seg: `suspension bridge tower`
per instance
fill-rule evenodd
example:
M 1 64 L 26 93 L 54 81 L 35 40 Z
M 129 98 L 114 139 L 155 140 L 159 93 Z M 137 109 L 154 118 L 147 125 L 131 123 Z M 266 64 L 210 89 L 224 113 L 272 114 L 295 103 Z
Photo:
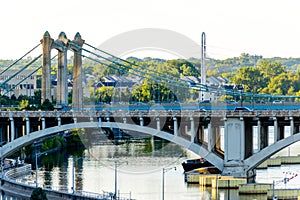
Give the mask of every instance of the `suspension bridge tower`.
M 72 108 L 76 110 L 81 110 L 83 107 L 83 100 L 82 77 L 82 63 L 81 48 L 84 43 L 79 33 L 76 34 L 73 41 L 68 40 L 64 32 L 60 33 L 57 40 L 52 39 L 48 31 L 46 31 L 41 41 L 42 45 L 42 92 L 41 97 L 42 103 L 47 99 L 53 101 L 51 91 L 52 91 L 51 76 L 50 78 L 51 70 L 51 60 L 55 57 L 51 58 L 51 50 L 55 48 L 58 52 L 57 57 L 58 63 L 57 76 L 56 99 L 57 105 L 64 106 L 68 106 L 68 79 L 67 56 L 67 52 L 70 48 L 74 52 L 73 71 L 73 81 Z

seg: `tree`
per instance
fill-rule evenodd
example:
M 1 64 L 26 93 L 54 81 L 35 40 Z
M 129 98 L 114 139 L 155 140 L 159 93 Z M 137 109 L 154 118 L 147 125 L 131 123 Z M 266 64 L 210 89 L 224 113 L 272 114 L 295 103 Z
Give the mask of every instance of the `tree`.
M 45 191 L 41 190 L 43 189 L 39 187 L 37 188 L 35 188 L 32 193 L 30 199 L 31 200 L 48 200 Z
M 54 106 L 52 104 L 49 99 L 46 99 L 41 106 L 41 110 L 54 110 Z

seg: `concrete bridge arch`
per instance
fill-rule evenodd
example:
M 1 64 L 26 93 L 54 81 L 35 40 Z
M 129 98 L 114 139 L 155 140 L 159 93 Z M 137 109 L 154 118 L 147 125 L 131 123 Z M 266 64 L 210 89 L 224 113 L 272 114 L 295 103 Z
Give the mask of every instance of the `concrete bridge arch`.
M 22 147 L 30 144 L 35 141 L 60 132 L 77 128 L 119 128 L 123 130 L 133 131 L 137 131 L 146 134 L 158 137 L 169 141 L 179 145 L 189 150 L 206 159 L 210 162 L 221 171 L 223 170 L 223 159 L 213 152 L 209 151 L 204 147 L 198 144 L 192 142 L 179 136 L 176 136 L 169 133 L 152 128 L 132 124 L 111 122 L 80 122 L 76 123 L 72 123 L 40 130 L 41 131 L 36 131 L 29 134 L 16 139 L 3 146 L 0 151 L 1 153 L 1 158 L 6 157 L 10 155 L 15 152 Z
M 257 153 L 248 158 L 244 161 L 246 166 L 248 167 L 248 170 L 254 169 L 255 168 L 267 159 L 276 153 L 285 148 L 299 141 L 300 141 L 300 133 L 296 133 L 296 134 L 290 136 L 286 138 L 276 142 L 273 144 L 263 149 Z

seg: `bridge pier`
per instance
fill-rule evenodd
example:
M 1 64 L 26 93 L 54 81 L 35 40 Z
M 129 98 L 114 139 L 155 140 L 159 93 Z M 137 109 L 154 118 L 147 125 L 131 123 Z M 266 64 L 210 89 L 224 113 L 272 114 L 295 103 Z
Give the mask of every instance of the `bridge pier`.
M 209 151 L 213 151 L 216 143 L 216 133 L 214 128 L 211 122 L 210 124 L 209 122 L 208 127 L 208 149 Z
M 12 117 L 9 118 L 10 122 L 10 134 L 11 136 L 10 141 L 13 141 L 15 138 L 15 129 L 14 118 Z
M 42 125 L 42 129 L 43 131 L 46 127 L 45 118 L 43 117 L 41 117 Z
M 296 132 L 295 131 L 295 127 L 294 118 L 293 117 L 289 117 L 290 123 L 290 135 L 294 135 Z
M 61 118 L 62 117 L 58 116 L 57 117 L 58 124 L 56 125 L 61 126 Z
M 247 172 L 246 170 L 247 166 L 244 166 L 243 161 L 245 157 L 245 126 L 244 121 L 243 121 L 238 118 L 228 118 L 225 122 L 224 132 L 225 136 L 224 164 L 224 168 L 222 174 L 223 175 L 238 177 L 247 177 Z
M 157 115 L 156 117 L 156 128 L 159 132 L 161 130 L 160 119 Z
M 176 116 L 173 116 L 172 119 L 173 119 L 174 127 L 174 136 L 178 136 L 178 122 Z
M 29 115 L 26 115 L 25 120 L 26 122 L 26 126 L 25 124 L 26 128 L 26 134 L 27 136 L 30 132 L 30 122 L 28 116 Z
M 260 146 L 260 150 L 268 146 L 268 125 L 260 122 L 261 125 L 259 131 L 260 129 L 260 138 L 257 139 L 261 140 L 259 142 Z
M 193 117 L 191 116 L 190 116 L 191 130 L 191 140 L 189 141 L 194 142 L 195 138 L 195 122 Z

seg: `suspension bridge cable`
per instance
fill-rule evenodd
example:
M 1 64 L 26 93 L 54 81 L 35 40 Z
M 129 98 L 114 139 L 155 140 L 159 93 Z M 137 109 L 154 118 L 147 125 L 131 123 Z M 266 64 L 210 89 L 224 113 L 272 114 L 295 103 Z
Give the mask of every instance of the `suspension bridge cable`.
M 92 52 L 77 45 L 72 42 L 71 43 L 70 41 L 71 45 L 73 45 L 78 48 L 80 48 L 82 50 L 87 52 L 100 58 L 102 58 L 119 66 L 124 67 L 130 70 L 130 69 L 133 70 L 138 71 L 142 73 L 146 73 L 142 71 L 137 69 L 133 69 L 132 67 L 129 67 L 116 61 L 111 60 L 108 58 L 106 58 L 98 54 Z M 166 80 L 166 79 L 165 77 L 159 77 L 161 78 Z M 167 80 L 171 80 L 169 79 L 167 79 Z
M 128 71 L 123 68 L 121 68 L 121 69 L 115 66 L 101 61 L 90 57 L 82 54 L 76 51 L 71 48 L 69 49 L 78 55 L 82 56 L 83 57 L 98 63 L 117 70 L 119 71 L 123 71 L 137 76 L 143 78 L 144 78 L 146 77 L 134 71 Z M 164 83 L 165 83 L 165 84 L 169 82 L 162 82 L 162 81 L 157 79 L 157 78 L 158 77 L 154 78 L 152 76 L 147 79 L 151 80 L 155 82 Z M 178 85 L 183 88 L 187 88 L 188 87 L 184 87 L 184 85 Z M 102 58 L 101 55 L 100 57 Z M 97 54 L 96 55 L 97 57 Z
M 33 75 L 35 73 L 40 69 L 42 68 L 42 65 L 40 65 L 40 66 L 29 74 L 24 78 L 17 83 L 13 85 L 13 87 L 6 91 L 7 92 L 2 95 L 5 95 L 11 91 L 12 91 L 23 82 L 29 77 Z M 56 55 L 52 57 L 51 60 L 52 60 L 58 56 Z
M 126 60 L 116 56 L 105 51 L 95 47 L 87 43 L 83 43 L 89 47 L 93 48 L 93 49 L 101 52 L 114 58 L 118 60 L 120 60 L 129 64 L 132 65 L 139 67 L 141 66 L 137 64 Z M 150 70 L 152 69 L 144 68 L 147 70 L 155 73 L 160 74 L 165 77 L 170 77 L 175 78 L 173 77 L 168 74 L 163 73 L 158 71 Z M 178 80 L 180 81 L 182 80 L 178 79 L 177 78 L 177 82 Z
M 42 44 L 40 43 L 37 45 L 25 54 L 20 58 L 11 64 L 7 67 L 6 68 L 6 69 L 1 72 L 0 71 L 0 75 L 2 75 L 4 73 L 16 64 L 21 60 L 27 55 L 33 51 L 34 50 Z
M 41 54 L 35 58 L 29 63 L 27 64 L 22 68 L 14 74 L 12 75 L 7 79 L 3 82 L 1 83 L 0 87 L 3 87 L 3 85 L 10 81 L 10 80 L 20 73 L 36 61 L 43 55 Z
M 69 43 L 77 48 L 89 53 L 96 56 L 97 57 L 104 59 L 117 65 L 121 67 L 126 68 L 130 70 L 131 68 L 131 70 L 140 72 L 141 74 L 145 74 L 145 72 L 137 69 L 135 67 L 135 69 L 120 63 L 116 61 L 113 61 L 98 54 L 92 52 L 77 45 L 72 42 L 69 41 Z M 160 78 L 166 80 L 166 81 L 177 82 L 178 80 L 167 79 L 167 78 L 159 76 L 155 76 L 156 78 Z M 181 86 L 180 84 L 176 84 L 174 85 Z M 179 82 L 185 82 L 186 84 L 186 81 L 182 81 L 182 80 Z M 148 73 L 148 75 L 153 76 L 155 75 L 152 75 Z M 110 67 L 110 65 L 106 65 L 109 67 Z M 146 76 L 142 76 L 143 78 Z M 104 64 L 103 62 L 100 63 Z M 128 73 L 130 73 L 129 70 Z M 85 57 L 87 57 L 86 55 Z M 136 73 L 135 75 L 137 75 Z

